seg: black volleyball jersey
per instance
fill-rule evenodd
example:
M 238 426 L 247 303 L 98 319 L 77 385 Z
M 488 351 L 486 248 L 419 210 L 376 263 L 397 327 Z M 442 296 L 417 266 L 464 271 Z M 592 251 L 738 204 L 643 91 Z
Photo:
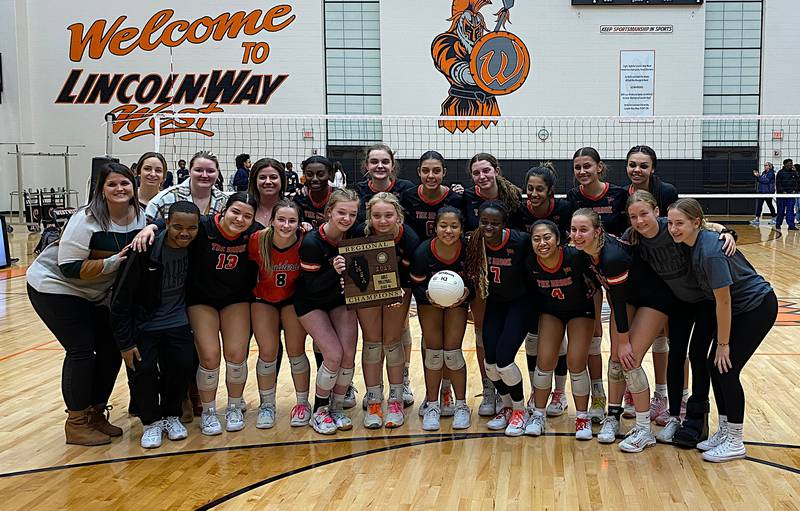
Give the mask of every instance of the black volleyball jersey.
M 462 279 L 466 287 L 472 291 L 466 276 L 465 260 L 466 256 L 466 248 L 463 240 L 458 240 L 458 250 L 456 256 L 450 260 L 444 259 L 437 253 L 435 243 L 436 237 L 421 243 L 418 247 L 412 259 L 411 272 L 412 290 L 417 304 L 430 305 L 426 293 L 430 279 L 436 273 L 443 270 L 449 270 L 458 274 Z M 462 305 L 466 306 L 468 299 Z
M 412 229 L 406 224 L 402 224 L 397 235 L 394 240 L 398 267 L 398 275 L 402 288 L 407 289 L 412 287 L 410 275 L 411 262 L 415 251 L 420 244 L 420 239 Z M 365 237 L 364 230 L 365 224 L 362 223 L 356 226 L 351 232 L 353 232 L 353 237 Z
M 307 233 L 302 242 L 299 253 L 301 274 L 298 280 L 294 299 L 298 315 L 302 315 L 307 312 L 316 309 L 328 310 L 344 304 L 345 300 L 340 282 L 341 276 L 333 267 L 332 261 L 338 254 L 338 244 L 326 236 L 321 225 Z
M 565 312 L 593 310 L 592 289 L 588 286 L 583 272 L 582 253 L 572 246 L 561 246 L 559 250 L 559 258 L 556 267 L 547 267 L 539 257 L 533 251 L 526 256 L 526 266 L 527 276 L 531 285 L 541 298 L 539 306 L 543 312 Z
M 325 199 L 322 202 L 318 203 L 313 200 L 310 195 L 297 195 L 292 199 L 299 207 L 302 213 L 300 220 L 302 222 L 308 222 L 315 229 L 325 222 L 324 210 L 333 191 L 333 188 L 329 186 Z
M 357 221 L 362 223 L 366 217 L 366 206 L 369 200 L 376 194 L 381 192 L 373 188 L 371 180 L 367 180 L 356 183 L 356 190 L 360 199 Z M 389 186 L 385 192 L 392 193 L 399 201 L 403 193 L 408 190 L 412 190 L 416 187 L 413 182 L 404 179 L 396 178 L 391 181 Z
M 479 218 L 478 213 L 480 206 L 486 201 L 491 199 L 481 196 L 478 187 L 467 188 L 463 194 L 465 222 L 464 232 L 469 232 L 475 229 L 479 226 Z M 508 216 L 507 227 L 515 229 L 522 229 L 522 223 L 520 213 L 517 209 L 513 211 L 508 211 Z M 519 200 L 520 207 L 524 207 L 524 202 L 520 193 Z
M 529 201 L 526 201 L 520 211 L 524 230 L 532 235 L 532 227 L 535 222 L 539 220 L 551 220 L 557 225 L 560 233 L 561 244 L 566 244 L 569 240 L 572 213 L 575 211 L 575 206 L 571 201 L 559 198 L 551 198 L 549 207 L 547 212 L 544 216 L 540 217 L 535 214 Z
M 611 235 L 604 233 L 604 242 L 598 257 L 591 257 L 584 253 L 584 257 L 589 271 L 593 278 L 608 291 L 609 301 L 615 316 L 615 322 L 619 333 L 625 333 L 629 330 L 626 305 L 628 301 L 628 277 L 632 263 L 631 246 Z
M 628 225 L 628 218 L 625 208 L 628 196 L 628 190 L 609 183 L 604 183 L 604 190 L 598 196 L 590 196 L 584 192 L 582 185 L 572 189 L 567 194 L 567 199 L 573 203 L 576 210 L 580 208 L 589 208 L 596 212 L 600 217 L 605 231 L 616 236 L 621 236 Z
M 485 247 L 488 270 L 488 299 L 494 302 L 505 303 L 520 299 L 528 293 L 525 270 L 525 260 L 531 249 L 530 234 L 510 229 L 504 229 L 501 243 L 495 247 L 485 242 Z
M 437 200 L 431 202 L 423 196 L 422 191 L 423 185 L 407 190 L 402 194 L 400 201 L 405 213 L 405 222 L 417 235 L 422 240 L 435 236 L 435 221 L 438 210 L 445 206 L 451 206 L 463 212 L 464 208 L 464 199 L 462 195 L 447 188 L 445 193 Z
M 257 267 L 248 257 L 248 244 L 250 235 L 257 230 L 253 225 L 242 233 L 232 238 L 224 234 L 219 227 L 220 215 L 215 215 L 204 215 L 200 217 L 198 234 L 189 247 L 189 270 L 187 282 L 187 300 L 193 303 L 204 303 L 204 300 L 212 298 L 216 301 L 225 301 L 229 299 L 247 299 L 256 283 Z

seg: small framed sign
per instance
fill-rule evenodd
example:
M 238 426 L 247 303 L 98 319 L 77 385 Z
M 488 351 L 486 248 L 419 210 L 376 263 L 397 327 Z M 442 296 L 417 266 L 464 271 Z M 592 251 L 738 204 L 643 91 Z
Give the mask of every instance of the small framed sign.
M 346 268 L 344 273 L 345 291 L 345 302 L 348 310 L 372 307 L 402 302 L 403 294 L 397 270 L 397 260 L 394 240 L 391 234 L 361 238 L 342 240 L 339 245 L 339 254 L 346 259 Z

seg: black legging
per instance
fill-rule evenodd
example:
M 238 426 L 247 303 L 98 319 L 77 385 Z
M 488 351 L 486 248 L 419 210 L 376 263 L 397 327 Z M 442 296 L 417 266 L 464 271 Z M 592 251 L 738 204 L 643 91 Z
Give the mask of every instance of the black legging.
M 524 298 L 510 303 L 497 303 L 491 300 L 491 295 L 487 301 L 483 327 L 483 337 L 486 363 L 494 364 L 499 368 L 506 367 L 514 362 L 517 353 L 528 331 L 533 309 L 529 301 Z M 510 387 L 500 380 L 493 382 L 498 391 L 501 395 L 510 394 L 512 401 L 521 401 L 525 398 L 522 381 Z
M 680 415 L 684 377 L 684 364 L 688 350 L 692 379 L 692 391 L 689 401 L 693 403 L 705 403 L 709 399 L 710 381 L 706 360 L 707 354 L 716 329 L 716 321 L 715 302 L 708 300 L 697 303 L 692 303 L 675 300 L 674 307 L 669 316 L 669 347 L 667 373 L 667 384 L 670 415 L 676 417 Z
M 40 293 L 28 284 L 27 288 L 29 299 L 35 311 L 66 351 L 62 371 L 62 394 L 68 409 L 72 411 L 80 411 L 94 405 L 107 403 L 113 389 L 121 362 L 121 355 L 115 342 L 110 324 L 108 308 L 76 296 L 68 295 Z
M 763 205 L 765 202 L 771 214 L 774 218 L 776 216 L 776 212 L 773 203 L 772 198 L 768 197 L 763 198 L 756 198 L 756 206 L 755 215 L 757 219 L 761 217 Z
M 720 415 L 726 415 L 729 423 L 742 424 L 744 419 L 745 397 L 740 378 L 741 372 L 744 367 L 773 326 L 777 317 L 778 305 L 775 293 L 771 291 L 764 298 L 761 304 L 755 309 L 732 317 L 730 338 L 729 340 L 731 369 L 721 374 L 714 364 L 714 359 L 716 352 L 716 343 L 714 343 L 707 360 L 710 375 L 718 411 Z

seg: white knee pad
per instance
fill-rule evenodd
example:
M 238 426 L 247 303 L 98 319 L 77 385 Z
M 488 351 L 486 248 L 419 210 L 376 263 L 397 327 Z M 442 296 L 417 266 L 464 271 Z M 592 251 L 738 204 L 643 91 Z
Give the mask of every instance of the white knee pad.
M 656 338 L 652 346 L 652 353 L 668 353 L 669 349 L 669 341 L 668 337 L 661 336 Z
M 484 360 L 484 366 L 487 378 L 488 378 L 492 381 L 497 381 L 501 379 L 497 368 L 496 364 L 490 364 Z
M 425 357 L 424 364 L 427 369 L 434 370 L 441 370 L 443 366 L 444 362 L 444 354 L 443 350 L 425 349 Z
M 309 361 L 306 355 L 304 354 L 294 357 L 289 357 L 290 369 L 292 374 L 302 374 L 310 371 L 310 366 Z
M 534 373 L 533 384 L 536 389 L 545 390 L 550 389 L 552 385 L 553 371 L 543 371 L 537 366 Z
M 484 347 L 482 331 L 478 332 L 476 330 L 475 335 L 475 340 L 476 348 L 480 348 L 483 349 Z
M 246 360 L 240 363 L 236 363 L 226 362 L 226 382 L 234 384 L 242 384 L 246 383 L 247 377 L 247 362 Z
M 349 387 L 353 381 L 354 373 L 354 368 L 340 368 L 338 372 L 336 383 L 337 386 Z
M 401 341 L 404 346 L 411 346 L 412 344 L 412 336 L 411 338 L 410 328 L 405 328 L 401 336 Z
M 592 337 L 588 353 L 590 355 L 600 355 L 601 351 L 602 337 Z
M 649 385 L 647 376 L 645 372 L 641 367 L 637 367 L 637 368 L 624 372 L 625 380 L 628 390 L 633 394 L 643 392 L 649 389 Z
M 392 344 L 383 346 L 386 362 L 388 367 L 396 367 L 405 365 L 405 354 L 402 341 Z
M 587 369 L 585 369 L 581 372 L 577 373 L 570 373 L 571 385 L 573 395 L 581 397 L 589 395 L 591 386 L 590 377 Z
M 444 358 L 444 363 L 447 368 L 453 371 L 457 371 L 465 367 L 466 362 L 465 361 L 462 350 L 458 349 L 459 350 L 447 350 L 443 352 Z
M 364 342 L 363 346 L 362 357 L 362 364 L 377 364 L 381 362 L 381 356 L 383 348 L 382 343 L 378 342 Z
M 609 360 L 607 374 L 609 382 L 618 383 L 625 383 L 625 375 L 621 364 L 612 360 Z
M 330 391 L 334 388 L 336 384 L 339 371 L 334 372 L 329 370 L 323 363 L 317 372 L 316 379 L 316 384 L 319 388 Z
M 260 376 L 267 376 L 276 373 L 277 359 L 270 362 L 265 362 L 259 357 L 257 360 L 256 374 Z
M 528 333 L 526 336 L 524 341 L 525 345 L 526 355 L 529 356 L 536 357 L 538 353 L 538 334 L 532 333 Z
M 196 375 L 196 379 L 198 390 L 205 391 L 216 391 L 218 387 L 220 369 L 218 368 L 211 370 L 205 368 L 199 365 Z
M 566 332 L 565 333 L 563 338 L 558 353 L 559 357 L 564 356 L 567 354 L 568 348 L 568 342 Z
M 512 362 L 510 365 L 503 367 L 496 368 L 499 374 L 501 379 L 506 385 L 510 387 L 518 384 L 522 382 L 522 375 L 520 370 L 516 364 Z

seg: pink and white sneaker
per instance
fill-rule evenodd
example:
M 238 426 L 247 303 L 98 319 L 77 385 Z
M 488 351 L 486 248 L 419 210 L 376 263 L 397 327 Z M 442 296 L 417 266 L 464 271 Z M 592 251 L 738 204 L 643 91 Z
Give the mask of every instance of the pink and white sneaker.
M 306 402 L 301 404 L 299 403 L 292 408 L 290 416 L 290 423 L 291 427 L 301 427 L 309 425 L 309 421 L 312 414 L 310 403 Z

